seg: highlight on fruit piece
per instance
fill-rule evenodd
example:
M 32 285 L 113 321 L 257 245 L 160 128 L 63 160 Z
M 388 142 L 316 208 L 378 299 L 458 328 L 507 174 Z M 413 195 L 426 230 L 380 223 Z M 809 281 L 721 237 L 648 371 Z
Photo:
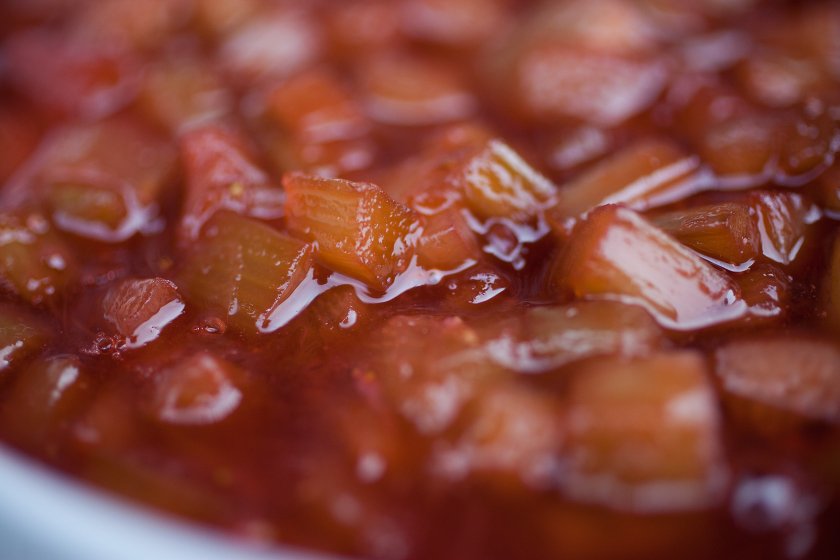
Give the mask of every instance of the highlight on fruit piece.
M 407 268 L 413 256 L 418 224 L 416 215 L 411 209 L 394 201 L 377 186 L 369 183 L 356 183 L 340 179 L 328 179 L 300 173 L 289 173 L 284 176 L 283 183 L 287 197 L 286 211 L 288 227 L 294 232 L 317 242 L 317 256 L 336 271 L 364 282 L 374 289 L 384 290 L 392 283 L 395 276 Z
M 357 70 L 359 82 L 364 91 L 364 106 L 369 118 L 380 123 L 399 126 L 423 126 L 444 124 L 465 119 L 473 115 L 477 107 L 476 99 L 464 84 L 462 77 L 446 64 L 431 58 L 423 58 L 398 52 L 385 54 L 377 53 L 361 61 Z
M 771 337 L 738 340 L 724 344 L 715 351 L 716 374 L 725 393 L 744 400 L 731 405 L 746 409 L 757 403 L 764 406 L 763 410 L 752 407 L 755 414 L 763 413 L 764 421 L 771 421 L 775 410 L 777 415 L 782 411 L 803 419 L 830 423 L 835 425 L 840 424 L 840 350 L 830 341 L 797 337 Z M 754 423 L 761 424 L 762 416 L 753 416 Z M 747 409 L 733 413 L 748 413 Z
M 226 89 L 221 79 L 210 64 L 197 55 L 183 54 L 149 65 L 146 69 L 143 81 L 143 87 L 138 98 L 138 108 L 151 119 L 176 134 L 205 122 L 217 120 L 228 114 L 233 108 L 234 101 L 231 92 Z
M 670 212 L 658 216 L 651 221 L 687 246 L 704 255 L 719 262 L 722 266 L 738 268 L 753 261 L 759 254 L 761 247 L 761 237 L 755 213 L 749 205 L 737 203 L 723 203 Z
M 709 381 L 704 358 L 696 351 L 682 350 L 657 354 L 647 358 L 628 359 L 619 357 L 602 358 L 584 363 L 575 373 L 570 383 L 565 419 L 566 438 L 563 444 L 560 485 L 563 493 L 574 501 L 601 505 L 618 510 L 642 514 L 704 510 L 718 505 L 724 497 L 728 480 L 721 435 L 721 420 L 713 387 Z
M 551 211 L 557 221 L 562 223 L 571 221 L 602 204 L 622 204 L 637 210 L 643 210 L 678 200 L 699 189 L 698 179 L 694 176 L 700 165 L 699 159 L 687 153 L 673 142 L 664 140 L 650 139 L 637 142 L 602 161 L 570 182 L 560 187 L 557 194 L 557 202 Z
M 550 282 L 557 292 L 569 292 L 580 298 L 618 301 L 643 306 L 665 328 L 677 330 L 697 329 L 737 319 L 746 313 L 747 307 L 741 297 L 738 285 L 725 273 L 717 269 L 678 241 L 631 210 L 620 206 L 606 205 L 595 209 L 574 230 L 565 249 L 556 259 Z
M 9 419 L 5 423 L 7 436 L 18 445 L 37 450 L 46 446 L 51 436 L 67 425 L 67 418 L 71 418 L 80 411 L 87 401 L 88 391 L 91 385 L 78 357 L 74 355 L 58 355 L 45 358 L 38 358 L 27 364 L 16 377 L 8 393 L 3 397 L 0 415 Z
M 808 226 L 819 218 L 819 213 L 801 194 L 777 191 L 753 191 L 750 195 L 750 201 L 758 216 L 758 226 L 761 236 L 761 247 L 764 255 L 774 261 L 783 265 L 793 262 L 804 242 Z
M 278 186 L 273 184 L 267 174 L 255 164 L 245 139 L 234 131 L 217 125 L 208 125 L 188 132 L 180 138 L 180 150 L 186 173 L 186 191 L 179 231 L 180 242 L 185 245 L 198 239 L 205 223 L 219 210 L 230 210 L 246 216 L 262 219 L 275 219 L 283 216 L 284 193 Z
M 183 313 L 185 305 L 174 283 L 161 277 L 150 279 L 131 279 L 121 280 L 110 288 L 103 299 L 104 317 L 118 332 L 126 338 L 126 345 L 130 348 L 141 347 L 158 338 L 162 329 Z
M 76 274 L 75 257 L 67 244 L 51 227 L 45 217 L 36 212 L 21 212 L 13 214 L 0 213 L 0 291 L 34 305 L 45 305 L 54 307 L 64 300 L 68 288 L 78 280 Z
M 438 444 L 433 448 L 430 463 L 432 473 L 454 482 L 468 477 L 479 480 L 500 490 L 511 489 L 515 491 L 523 485 L 538 489 L 551 487 L 558 476 L 559 468 L 559 452 L 564 435 L 561 399 L 510 383 L 504 383 L 490 390 L 479 399 L 464 421 L 464 428 L 455 436 Z
M 161 229 L 163 225 L 159 215 L 159 200 L 175 171 L 176 154 L 170 143 L 142 122 L 128 117 L 114 117 L 91 124 L 69 125 L 58 129 L 44 139 L 36 152 L 17 177 L 8 184 L 3 195 L 4 204 L 14 207 L 41 202 L 49 210 L 51 219 L 59 229 L 100 241 L 114 243 L 125 241 L 137 233 L 152 233 Z
M 482 346 L 477 332 L 458 317 L 397 316 L 387 322 L 380 332 L 372 337 L 374 358 L 369 361 L 366 370 L 379 385 L 384 396 L 397 412 L 414 425 L 419 433 L 427 435 L 443 433 L 456 421 L 468 404 L 482 398 L 483 393 L 499 381 L 510 377 L 510 373 L 494 363 Z
M 346 89 L 336 74 L 324 69 L 314 69 L 298 74 L 276 88 L 269 96 L 267 114 L 279 137 L 272 143 L 271 154 L 282 169 L 304 170 L 324 176 L 333 177 L 368 167 L 373 161 L 376 147 L 369 135 L 371 124 L 363 110 Z
M 208 353 L 202 352 L 189 357 L 155 375 L 155 388 L 150 410 L 158 421 L 169 424 L 189 426 L 200 426 L 218 423 L 224 420 L 237 410 L 243 398 L 243 394 L 237 383 L 243 374 L 237 367 Z
M 667 344 L 663 331 L 647 311 L 638 306 L 609 301 L 583 301 L 560 306 L 544 306 L 527 308 L 522 314 L 507 314 L 496 321 L 488 320 L 479 330 L 488 340 L 483 344 L 491 358 L 497 363 L 519 373 L 543 373 L 590 357 L 614 355 L 626 357 L 643 357 L 654 353 Z
M 174 276 L 174 282 L 183 293 L 187 301 L 217 313 L 226 322 L 247 333 L 274 331 L 282 325 L 277 323 L 277 317 L 282 314 L 282 305 L 309 274 L 312 262 L 312 246 L 249 218 L 225 211 L 216 213 L 205 226 L 203 236 L 185 257 Z
M 4 304 L 0 308 L 0 378 L 5 377 L 10 370 L 20 367 L 26 359 L 38 353 L 53 336 L 51 329 L 43 322 L 26 311 Z
M 535 170 L 520 157 L 517 153 L 501 140 L 495 139 L 489 141 L 481 151 L 462 164 L 460 168 L 453 172 L 448 179 L 461 190 L 470 209 L 480 218 L 508 218 L 515 221 L 527 221 L 552 203 L 557 189 L 550 181 Z

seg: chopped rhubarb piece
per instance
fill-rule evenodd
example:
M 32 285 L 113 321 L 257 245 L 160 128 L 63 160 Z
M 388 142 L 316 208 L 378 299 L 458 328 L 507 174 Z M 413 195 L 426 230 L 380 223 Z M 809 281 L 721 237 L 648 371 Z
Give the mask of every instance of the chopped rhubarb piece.
M 572 219 L 582 215 L 598 205 L 609 203 L 624 204 L 638 210 L 669 203 L 686 195 L 684 185 L 692 172 L 696 171 L 699 165 L 697 158 L 690 156 L 672 142 L 657 140 L 648 140 L 636 143 L 605 160 L 560 188 L 557 194 L 557 202 L 552 211 L 558 219 Z
M 788 314 L 792 305 L 791 279 L 775 266 L 767 264 L 752 265 L 748 271 L 738 275 L 737 281 L 741 289 L 742 297 L 749 307 L 749 316 L 755 320 L 784 319 Z
M 772 260 L 784 265 L 790 264 L 796 257 L 804 242 L 808 224 L 813 222 L 811 205 L 798 193 L 762 191 L 756 191 L 751 194 L 751 203 L 758 215 L 758 226 L 761 236 L 761 245 L 763 254 Z
M 225 322 L 247 332 L 272 331 L 278 329 L 277 317 L 282 314 L 282 304 L 305 278 L 310 271 L 312 260 L 312 246 L 275 230 L 268 226 L 230 212 L 218 212 L 205 226 L 204 235 L 187 255 L 175 276 L 175 281 L 187 300 L 217 313 Z
M 363 112 L 344 89 L 337 76 L 322 70 L 311 70 L 295 77 L 284 83 L 272 93 L 268 110 L 271 116 L 283 127 L 306 142 L 317 143 L 354 138 L 364 134 L 369 130 L 370 126 Z
M 176 365 L 157 374 L 155 378 L 155 391 L 152 404 L 153 414 L 159 421 L 172 424 L 198 426 L 218 423 L 230 416 L 239 406 L 244 395 L 237 384 L 243 374 L 232 364 L 206 353 L 199 353 L 180 362 Z
M 183 55 L 165 60 L 147 67 L 141 92 L 138 101 L 139 106 L 142 111 L 161 125 L 176 133 L 197 123 L 222 117 L 232 109 L 233 97 L 210 66 L 196 56 Z
M 17 368 L 29 357 L 41 350 L 48 341 L 51 334 L 48 328 L 44 323 L 27 312 L 7 305 L 1 305 L 0 310 L 0 379 L 6 376 L 10 369 Z
M 666 83 L 668 75 L 667 66 L 659 59 L 635 58 L 585 51 L 559 43 L 549 42 L 528 50 L 518 62 L 515 72 L 517 100 L 534 119 L 555 119 L 566 117 L 575 117 L 599 126 L 614 126 L 645 110 L 656 100 Z
M 373 56 L 360 67 L 360 81 L 366 93 L 366 109 L 369 116 L 375 121 L 387 124 L 407 126 L 416 126 L 440 124 L 465 119 L 475 112 L 476 100 L 462 83 L 461 77 L 447 66 L 424 59 L 398 54 L 387 54 Z
M 67 424 L 68 419 L 79 413 L 86 402 L 87 390 L 91 384 L 84 372 L 78 357 L 70 355 L 61 355 L 36 360 L 29 364 L 21 371 L 8 395 L 3 400 L 0 414 L 9 419 L 4 423 L 8 428 L 8 435 L 15 443 L 36 450 L 46 444 L 51 431 L 56 430 L 60 424 Z
M 181 243 L 185 244 L 197 240 L 205 223 L 219 210 L 231 210 L 243 215 L 264 219 L 280 218 L 283 214 L 284 192 L 277 186 L 272 184 L 269 176 L 255 164 L 245 139 L 236 133 L 218 126 L 210 125 L 188 132 L 181 137 L 181 152 L 186 170 L 186 194 L 180 227 Z
M 840 165 L 835 165 L 826 170 L 817 180 L 816 195 L 821 206 L 833 214 L 840 215 Z
M 376 341 L 377 355 L 369 366 L 370 372 L 381 385 L 383 393 L 396 410 L 412 423 L 421 434 L 435 434 L 443 432 L 455 422 L 467 404 L 478 398 L 489 387 L 499 380 L 510 376 L 502 368 L 494 364 L 481 346 L 478 334 L 458 317 L 441 318 L 400 316 L 390 320 L 378 335 L 372 339 Z
M 337 76 L 324 70 L 311 70 L 293 78 L 274 91 L 270 97 L 268 113 L 279 124 L 286 137 L 285 141 L 275 142 L 274 151 L 280 150 L 287 157 L 279 159 L 282 168 L 289 169 L 305 169 L 312 170 L 323 176 L 333 176 L 366 167 L 373 161 L 374 145 L 368 135 L 370 123 L 363 111 L 344 88 Z
M 163 328 L 183 313 L 185 305 L 173 282 L 160 278 L 139 280 L 123 280 L 112 287 L 103 299 L 104 318 L 116 328 L 119 334 L 126 336 L 127 347 L 140 347 L 158 338 Z
M 768 171 L 774 164 L 785 134 L 786 123 L 784 118 L 774 115 L 750 115 L 721 123 L 710 128 L 701 142 L 700 152 L 704 159 L 719 175 L 759 175 Z
M 734 281 L 673 238 L 632 211 L 622 207 L 607 205 L 595 209 L 574 231 L 565 250 L 557 257 L 552 282 L 556 289 L 570 291 L 580 298 L 616 300 L 644 306 L 662 326 L 677 330 L 695 329 L 731 320 L 743 315 L 747 307 L 740 297 L 740 289 Z
M 743 61 L 738 68 L 738 77 L 744 90 L 752 98 L 766 106 L 773 107 L 788 107 L 827 86 L 830 81 L 822 72 L 818 63 L 812 59 L 798 59 L 788 56 L 783 53 L 760 49 L 756 49 L 756 52 Z
M 251 83 L 256 81 L 288 76 L 316 60 L 320 57 L 323 46 L 322 29 L 308 11 L 280 8 L 275 10 L 268 10 L 246 22 L 225 39 L 219 50 L 219 56 L 222 67 L 236 80 Z
M 437 446 L 433 451 L 431 468 L 433 473 L 455 481 L 471 476 L 481 477 L 497 487 L 513 486 L 513 490 L 519 490 L 522 484 L 538 488 L 551 486 L 558 474 L 558 454 L 563 436 L 562 416 L 559 399 L 511 384 L 507 384 L 491 390 L 480 398 L 466 421 L 466 426 L 453 442 Z
M 97 118 L 113 113 L 129 103 L 137 93 L 140 85 L 141 67 L 124 51 L 111 45 L 82 42 L 42 29 L 36 29 L 15 34 L 4 43 L 4 53 L 17 87 L 26 95 L 51 111 L 86 118 Z
M 29 200 L 34 196 L 45 201 L 52 213 L 52 219 L 59 228 L 83 236 L 106 242 L 122 242 L 139 231 L 154 230 L 159 211 L 157 200 L 173 175 L 176 156 L 172 146 L 141 122 L 126 117 L 115 117 L 93 124 L 72 126 L 61 129 L 45 139 L 31 160 L 33 176 L 11 186 L 7 196 L 13 204 Z
M 418 264 L 427 269 L 434 269 L 446 271 L 456 269 L 466 265 L 471 262 L 478 262 L 481 258 L 482 254 L 475 235 L 468 225 L 458 205 L 454 204 L 446 207 L 439 211 L 429 215 L 421 215 L 421 220 L 423 232 L 418 240 L 416 250 L 418 258 Z
M 486 264 L 481 264 L 469 268 L 459 275 L 446 278 L 441 287 L 446 293 L 441 302 L 441 308 L 453 313 L 458 314 L 474 312 L 478 306 L 485 308 L 501 305 L 512 297 L 511 282 L 499 273 L 493 266 Z
M 45 304 L 53 308 L 64 299 L 67 290 L 75 280 L 75 257 L 66 243 L 52 230 L 44 217 L 36 213 L 21 215 L 0 214 L 0 284 L 1 290 L 33 305 Z
M 756 218 L 750 207 L 744 204 L 732 203 L 725 203 L 663 214 L 652 222 L 689 247 L 720 262 L 736 266 L 745 264 L 758 256 L 761 246 L 761 239 Z
M 506 144 L 499 140 L 491 140 L 482 151 L 465 162 L 462 167 L 450 176 L 450 180 L 462 190 L 470 208 L 481 218 L 505 217 L 520 220 L 532 217 L 542 208 L 552 201 L 556 188 L 549 180 L 537 172 Z
M 485 347 L 494 361 L 507 368 L 522 373 L 542 373 L 561 367 L 573 362 L 596 356 L 616 355 L 626 357 L 644 357 L 653 353 L 665 344 L 664 333 L 647 312 L 640 307 L 605 301 L 577 302 L 562 306 L 529 308 L 521 317 L 507 315 L 498 324 L 490 323 L 487 327 L 491 333 L 495 330 L 502 331 L 485 343 Z
M 807 419 L 840 424 L 840 351 L 834 344 L 824 341 L 783 337 L 773 337 L 732 342 L 718 349 L 715 353 L 717 375 L 725 392 L 750 402 L 762 404 L 771 408 L 792 413 Z M 765 408 L 764 411 L 769 420 L 773 413 Z M 763 410 L 753 407 L 752 412 L 758 413 Z M 757 423 L 761 423 L 759 418 L 753 417 Z
M 638 513 L 662 513 L 705 509 L 717 505 L 723 497 L 727 479 L 722 447 L 720 419 L 714 391 L 707 378 L 707 370 L 703 357 L 691 350 L 659 354 L 646 359 L 605 358 L 588 363 L 576 371 L 569 387 L 561 483 L 564 493 L 573 500 L 604 505 L 614 509 Z
M 418 226 L 415 212 L 393 201 L 376 185 L 365 183 L 356 183 L 339 179 L 328 179 L 291 172 L 282 179 L 287 195 L 287 219 L 290 229 L 317 242 L 319 258 L 337 271 L 362 280 L 376 289 L 386 289 L 396 275 L 405 270 L 411 260 L 414 249 L 414 233 Z

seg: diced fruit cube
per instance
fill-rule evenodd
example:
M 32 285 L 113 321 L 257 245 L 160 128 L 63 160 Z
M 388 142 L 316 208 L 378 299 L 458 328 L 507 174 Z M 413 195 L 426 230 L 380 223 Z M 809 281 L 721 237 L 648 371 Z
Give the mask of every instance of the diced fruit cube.
M 219 210 L 231 210 L 241 214 L 263 219 L 280 218 L 283 214 L 284 194 L 278 186 L 271 184 L 270 177 L 255 164 L 245 139 L 234 132 L 218 126 L 210 125 L 190 131 L 182 136 L 180 148 L 186 171 L 186 194 L 180 228 L 181 243 L 185 244 L 197 240 L 205 223 Z
M 475 235 L 468 225 L 458 205 L 454 204 L 430 215 L 421 215 L 422 234 L 418 240 L 416 250 L 419 264 L 426 269 L 435 269 L 444 271 L 456 269 L 465 265 L 471 261 L 478 262 L 481 258 L 482 254 Z
M 381 385 L 384 394 L 395 409 L 407 419 L 423 434 L 435 434 L 443 432 L 455 422 L 466 405 L 476 399 L 493 383 L 510 376 L 502 368 L 494 364 L 481 346 L 478 334 L 458 317 L 439 318 L 399 316 L 389 321 L 381 332 L 372 338 L 376 345 L 376 356 L 369 366 L 369 370 Z
M 176 133 L 187 127 L 203 121 L 217 119 L 225 115 L 232 109 L 233 99 L 211 67 L 197 56 L 181 55 L 147 66 L 142 90 L 138 100 L 139 107 L 142 111 L 161 125 Z
M 653 223 L 667 232 L 689 247 L 701 253 L 724 263 L 737 266 L 748 262 L 758 256 L 761 245 L 761 239 L 756 218 L 748 205 L 736 203 L 724 203 L 668 213 L 654 218 Z
M 17 444 L 36 449 L 43 446 L 50 432 L 79 412 L 86 401 L 86 391 L 90 386 L 90 381 L 82 371 L 82 366 L 78 357 L 69 355 L 61 355 L 33 361 L 20 372 L 10 392 L 3 400 L 0 409 L 8 435 Z
M 116 328 L 119 334 L 126 336 L 127 347 L 140 347 L 156 339 L 163 328 L 183 313 L 185 305 L 173 282 L 160 278 L 138 280 L 123 280 L 111 287 L 103 299 L 104 318 Z
M 460 76 L 444 65 L 424 59 L 392 53 L 374 55 L 361 66 L 359 80 L 366 93 L 365 107 L 369 116 L 375 121 L 391 125 L 412 126 L 435 125 L 469 118 L 475 111 L 477 103 L 474 97 L 462 83 Z
M 68 288 L 75 280 L 75 257 L 66 244 L 51 228 L 46 219 L 38 213 L 25 213 L 18 215 L 0 214 L 0 290 L 11 294 L 22 300 L 34 305 L 45 304 L 54 307 L 63 299 Z
M 370 123 L 363 111 L 344 88 L 337 76 L 324 70 L 310 70 L 293 78 L 276 89 L 270 96 L 268 113 L 280 126 L 283 136 L 273 144 L 273 155 L 283 169 L 307 169 L 324 176 L 334 176 L 366 167 L 372 162 L 374 155 L 374 144 L 368 136 Z
M 775 262 L 786 265 L 791 263 L 796 257 L 804 241 L 808 224 L 812 222 L 812 207 L 803 196 L 797 193 L 761 191 L 756 191 L 751 194 L 751 203 L 758 215 L 758 227 L 761 234 L 761 245 L 763 254 Z
M 785 319 L 789 312 L 792 302 L 791 285 L 791 278 L 786 275 L 777 267 L 763 263 L 751 266 L 749 270 L 739 275 L 736 279 L 741 289 L 742 298 L 749 307 L 749 316 L 755 320 Z
M 585 51 L 559 43 L 548 42 L 527 51 L 518 62 L 515 71 L 517 100 L 534 119 L 555 119 L 563 117 L 575 117 L 600 126 L 614 126 L 647 109 L 657 98 L 667 82 L 668 71 L 661 59 L 635 58 Z
M 4 56 L 11 68 L 10 74 L 18 87 L 23 93 L 48 109 L 57 112 L 85 118 L 98 118 L 112 113 L 129 103 L 136 94 L 140 85 L 140 66 L 126 52 L 109 45 L 82 42 L 45 29 L 35 29 L 15 34 L 4 42 Z
M 738 65 L 737 74 L 743 89 L 750 97 L 769 107 L 787 107 L 803 99 L 809 94 L 817 93 L 820 89 L 824 89 L 829 81 L 822 73 L 820 67 L 813 60 L 792 58 L 783 53 L 760 49 L 757 50 Z
M 635 143 L 605 160 L 560 188 L 557 194 L 557 202 L 552 211 L 557 219 L 566 220 L 577 218 L 598 205 L 609 203 L 625 204 L 635 209 L 640 210 L 668 203 L 685 196 L 683 184 L 691 173 L 697 170 L 700 162 L 672 142 L 658 140 L 648 140 Z
M 543 373 L 570 363 L 595 356 L 616 355 L 627 357 L 643 357 L 653 353 L 665 344 L 665 337 L 661 329 L 646 311 L 640 307 L 605 301 L 576 302 L 562 306 L 528 308 L 520 317 L 507 315 L 496 323 L 491 322 L 486 327 L 490 333 L 501 330 L 497 335 L 490 335 L 485 347 L 491 358 L 502 366 L 520 373 Z
M 280 86 L 271 94 L 268 110 L 271 117 L 287 130 L 305 142 L 318 143 L 355 138 L 366 133 L 370 127 L 365 115 L 346 91 L 336 76 L 324 70 L 310 70 L 291 79 Z
M 831 342 L 791 337 L 777 337 L 741 340 L 721 346 L 715 353 L 717 375 L 725 392 L 748 401 L 743 407 L 750 407 L 749 403 L 759 403 L 774 409 L 790 412 L 807 419 L 840 424 L 840 350 Z M 772 411 L 765 410 L 765 419 L 771 419 Z M 762 422 L 761 417 L 753 417 L 757 425 Z
M 277 314 L 282 315 L 282 305 L 309 273 L 312 261 L 312 246 L 275 230 L 268 226 L 230 212 L 217 212 L 205 226 L 204 235 L 187 255 L 175 276 L 175 282 L 189 301 L 220 314 L 224 321 L 248 332 L 276 330 L 280 325 L 276 324 Z
M 576 372 L 569 387 L 561 485 L 563 492 L 573 500 L 604 505 L 615 509 L 639 513 L 657 513 L 698 510 L 713 507 L 723 498 L 727 477 L 722 448 L 720 418 L 714 391 L 707 378 L 707 369 L 702 356 L 692 351 L 676 351 L 642 359 L 605 358 L 588 362 Z
M 453 442 L 440 445 L 433 449 L 432 472 L 451 480 L 459 480 L 469 476 L 480 476 L 499 488 L 514 484 L 514 488 L 521 488 L 521 483 L 538 488 L 551 486 L 558 473 L 558 454 L 563 436 L 562 416 L 559 399 L 512 384 L 506 384 L 490 391 L 477 400 L 475 408 L 467 415 L 466 426 Z
M 219 48 L 219 56 L 222 67 L 237 81 L 246 83 L 288 76 L 317 59 L 323 50 L 321 31 L 317 21 L 306 11 L 280 8 L 273 10 L 266 10 L 258 16 L 250 19 L 226 38 Z
M 505 217 L 520 220 L 532 217 L 542 208 L 552 201 L 556 188 L 550 181 L 532 168 L 514 151 L 500 140 L 491 140 L 482 151 L 465 162 L 461 168 L 450 175 L 450 180 L 462 190 L 469 206 L 481 218 Z
M 767 172 L 777 156 L 784 137 L 786 124 L 785 119 L 776 115 L 750 115 L 723 122 L 710 128 L 703 138 L 699 150 L 705 161 L 720 175 L 759 175 Z
M 0 308 L 0 378 L 5 377 L 10 369 L 19 367 L 29 357 L 39 352 L 48 341 L 51 334 L 47 326 L 40 320 L 34 317 L 25 311 L 3 304 Z
M 616 300 L 643 306 L 665 327 L 680 330 L 701 328 L 733 319 L 745 314 L 746 306 L 740 297 L 740 290 L 733 280 L 667 234 L 627 208 L 607 205 L 595 209 L 574 231 L 565 249 L 556 260 L 552 280 L 555 290 L 569 290 L 580 298 Z
M 208 353 L 198 353 L 155 375 L 155 391 L 152 403 L 152 412 L 156 419 L 162 422 L 177 425 L 198 426 L 218 423 L 230 416 L 239 406 L 244 395 L 237 385 L 243 374 L 235 366 Z
M 33 157 L 35 168 L 33 179 L 12 187 L 19 189 L 9 196 L 25 199 L 34 195 L 43 199 L 52 212 L 52 219 L 59 228 L 80 235 L 107 242 L 124 241 L 139 231 L 153 228 L 159 212 L 157 200 L 173 174 L 176 158 L 174 147 L 141 122 L 125 117 L 116 117 L 92 124 L 72 126 L 61 129 L 46 139 Z
M 368 183 L 356 183 L 339 179 L 328 179 L 291 172 L 282 179 L 287 195 L 287 220 L 290 229 L 317 242 L 319 258 L 337 271 L 365 282 L 373 288 L 384 290 L 392 282 L 395 275 L 405 270 L 414 253 L 414 233 L 418 227 L 417 217 L 413 211 L 389 198 L 379 187 Z

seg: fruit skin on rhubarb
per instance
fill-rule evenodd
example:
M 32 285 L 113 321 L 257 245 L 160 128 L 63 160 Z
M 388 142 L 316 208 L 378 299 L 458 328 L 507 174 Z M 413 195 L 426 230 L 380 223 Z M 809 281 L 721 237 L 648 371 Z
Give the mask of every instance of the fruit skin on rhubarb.
M 419 231 L 418 218 L 414 211 L 394 201 L 378 186 L 368 183 L 358 183 L 340 179 L 328 179 L 300 173 L 289 173 L 282 179 L 287 197 L 287 221 L 290 231 L 317 242 L 317 255 L 326 264 L 338 272 L 363 281 L 374 289 L 383 290 L 389 286 L 395 276 L 407 268 L 414 254 L 415 233 Z

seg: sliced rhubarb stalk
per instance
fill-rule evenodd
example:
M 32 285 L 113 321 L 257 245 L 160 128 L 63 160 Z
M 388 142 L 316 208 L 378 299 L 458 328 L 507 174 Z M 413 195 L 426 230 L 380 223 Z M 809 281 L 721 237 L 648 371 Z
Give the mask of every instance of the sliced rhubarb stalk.
M 329 179 L 297 173 L 285 175 L 283 182 L 287 195 L 287 220 L 290 229 L 317 242 L 318 256 L 335 270 L 361 280 L 380 291 L 390 285 L 395 275 L 406 269 L 414 252 L 414 233 L 418 225 L 415 212 L 392 200 L 376 185 L 365 183 L 356 183 L 339 179 Z
M 561 485 L 564 493 L 573 500 L 604 505 L 614 509 L 638 513 L 663 513 L 706 509 L 718 504 L 723 497 L 727 480 L 721 437 L 721 422 L 714 391 L 708 380 L 705 362 L 700 354 L 691 350 L 659 354 L 647 359 L 606 358 L 588 363 L 575 373 L 569 388 L 567 415 L 567 437 L 563 451 L 564 465 Z
M 175 277 L 175 282 L 183 292 L 188 301 L 218 313 L 225 321 L 246 332 L 256 332 L 272 328 L 272 316 L 305 278 L 310 271 L 312 259 L 312 246 L 255 221 L 230 212 L 218 212 L 207 224 L 204 236 L 186 257 Z
M 564 252 L 557 258 L 552 283 L 556 289 L 570 291 L 579 298 L 613 300 L 642 305 L 666 328 L 680 330 L 695 329 L 735 319 L 745 314 L 746 305 L 740 297 L 740 290 L 733 280 L 667 234 L 627 208 L 608 205 L 597 208 L 575 229 Z

